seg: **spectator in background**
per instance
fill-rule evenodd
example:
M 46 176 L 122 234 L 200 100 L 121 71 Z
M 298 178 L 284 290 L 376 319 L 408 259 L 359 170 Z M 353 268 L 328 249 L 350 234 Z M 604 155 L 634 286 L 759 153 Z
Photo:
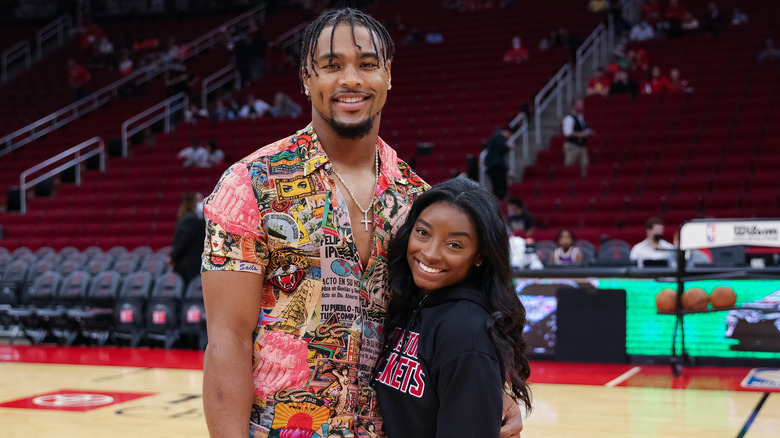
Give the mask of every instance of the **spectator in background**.
M 734 6 L 731 22 L 732 25 L 735 26 L 747 25 L 749 23 L 749 19 L 747 15 L 742 12 L 739 8 L 735 7 Z
M 493 194 L 499 199 L 503 199 L 506 195 L 508 185 L 507 180 L 507 173 L 509 169 L 506 154 L 511 148 L 507 143 L 507 139 L 511 136 L 511 131 L 507 128 L 501 128 L 495 130 L 487 144 L 486 148 L 487 152 L 485 158 L 484 164 L 487 174 L 491 181 Z
M 123 53 L 120 60 L 118 65 L 119 71 L 122 76 L 128 75 L 134 71 L 134 65 L 133 61 L 127 53 Z
M 661 6 L 658 0 L 647 0 L 643 6 L 642 6 L 640 15 L 643 21 L 645 21 L 652 26 L 655 27 L 661 22 L 662 15 Z
M 650 80 L 644 82 L 641 87 L 641 93 L 645 95 L 660 93 L 667 91 L 676 91 L 674 86 L 670 80 L 662 73 L 660 66 L 654 65 L 651 71 L 651 76 Z
M 178 159 L 182 160 L 182 167 L 208 167 L 209 152 L 199 140 L 198 138 L 193 138 L 189 146 L 181 150 L 177 155 Z
M 619 70 L 614 74 L 612 83 L 609 91 L 609 95 L 630 94 L 635 95 L 638 93 L 639 87 L 637 83 L 631 80 L 628 74 L 625 70 Z
M 557 234 L 556 239 L 557 247 L 552 254 L 550 254 L 549 264 L 554 265 L 580 265 L 583 263 L 582 254 L 579 248 L 574 245 L 576 239 L 571 229 L 561 229 Z
M 524 202 L 521 198 L 514 197 L 507 199 L 507 224 L 509 235 L 522 235 L 525 237 L 532 237 L 535 231 L 535 226 L 536 224 L 534 216 L 529 212 L 525 210 Z
M 67 75 L 68 73 L 67 81 L 69 86 L 73 91 L 74 101 L 78 101 L 87 96 L 89 93 L 87 86 L 91 80 L 91 76 L 84 66 L 79 64 L 72 58 L 67 61 Z
M 185 122 L 196 124 L 198 120 L 205 120 L 209 118 L 209 114 L 206 108 L 200 108 L 194 103 L 190 103 L 189 107 L 185 111 Z
M 169 262 L 175 272 L 181 276 L 187 284 L 188 282 L 200 274 L 201 257 L 206 236 L 205 230 L 206 226 L 203 213 L 203 196 L 199 193 L 184 193 L 178 212 L 178 220 L 174 231 L 173 242 Z
M 584 118 L 584 101 L 581 99 L 577 99 L 572 103 L 571 113 L 563 118 L 562 125 L 562 133 L 566 139 L 563 146 L 564 150 L 564 165 L 567 166 L 576 164 L 580 164 L 582 177 L 586 177 L 587 167 L 589 163 L 587 148 L 587 140 L 594 135 L 594 131 L 589 127 Z
M 718 37 L 723 27 L 723 20 L 717 6 L 714 2 L 709 2 L 707 5 L 706 11 L 702 20 L 701 21 L 701 28 L 705 31 L 711 33 L 713 36 Z
M 196 82 L 197 78 L 192 75 L 188 70 L 185 64 L 181 60 L 175 59 L 171 63 L 164 76 L 164 83 L 167 95 L 170 97 L 182 92 L 191 97 L 190 93 L 191 87 Z
M 403 39 L 402 44 L 404 46 L 411 46 L 420 44 L 424 42 L 424 36 L 419 28 L 413 28 L 409 34 Z
M 443 43 L 443 36 L 438 30 L 434 29 L 433 31 L 426 34 L 425 38 L 425 42 L 428 44 L 439 44 Z
M 679 69 L 674 68 L 670 70 L 670 76 L 669 80 L 673 87 L 673 91 L 680 92 L 689 93 L 693 92 L 693 88 L 689 85 L 688 81 L 682 78 Z
M 273 117 L 285 117 L 298 118 L 302 113 L 302 107 L 291 99 L 291 97 L 285 93 L 281 92 L 277 92 L 274 98 L 274 105 L 268 110 Z
M 522 39 L 518 36 L 512 37 L 511 47 L 504 55 L 503 62 L 510 63 L 520 63 L 529 59 L 528 50 L 522 47 Z
M 689 13 L 685 7 L 677 0 L 669 0 L 669 3 L 663 13 L 663 21 L 659 24 L 666 32 L 669 37 L 681 36 L 683 28 L 683 23 L 689 20 Z
M 764 41 L 764 47 L 759 53 L 757 57 L 757 61 L 761 62 L 762 61 L 780 61 L 780 49 L 775 47 L 773 39 L 769 38 Z
M 631 30 L 629 38 L 633 41 L 643 41 L 655 38 L 655 32 L 652 25 L 651 25 L 645 20 L 644 20 L 633 27 Z
M 208 142 L 209 146 L 207 162 L 208 162 L 208 167 L 212 167 L 221 165 L 225 164 L 225 156 L 224 152 L 217 147 L 216 142 L 212 140 Z
M 653 217 L 647 220 L 646 225 L 646 239 L 635 245 L 631 250 L 629 256 L 630 260 L 636 260 L 639 267 L 644 267 L 645 260 L 667 260 L 669 267 L 676 267 L 676 259 L 675 246 L 667 241 L 663 240 L 664 226 L 662 221 L 659 218 Z
M 248 94 L 246 98 L 246 102 L 240 109 L 238 113 L 238 118 L 254 118 L 261 117 L 266 114 L 270 108 L 269 104 L 261 99 L 256 99 L 252 94 Z
M 589 79 L 587 84 L 586 95 L 590 96 L 593 95 L 598 95 L 606 97 L 609 93 L 612 81 L 606 73 L 604 68 L 597 68 L 596 74 L 593 78 Z
M 113 69 L 117 68 L 118 62 L 114 46 L 105 36 L 102 39 L 93 45 L 93 56 L 92 63 L 96 68 L 101 69 L 106 68 Z
M 250 58 L 251 52 L 249 36 L 243 30 L 235 29 L 232 34 L 228 43 L 228 50 L 232 52 L 233 56 L 233 60 L 239 75 L 239 88 L 242 89 L 246 88 L 249 84 L 251 80 L 251 71 Z
M 533 245 L 533 239 L 512 235 L 510 233 L 509 238 L 510 264 L 513 269 L 520 270 L 524 270 L 528 269 L 533 270 L 539 270 L 544 269 L 544 265 L 535 251 Z
M 92 50 L 94 45 L 98 43 L 101 40 L 106 37 L 105 31 L 96 24 L 93 23 L 87 27 L 84 31 L 81 36 L 81 47 L 84 52 L 88 53 Z
M 211 115 L 211 119 L 216 121 L 225 120 L 234 120 L 236 117 L 235 112 L 225 103 L 225 99 L 218 99 L 215 104 L 215 108 Z

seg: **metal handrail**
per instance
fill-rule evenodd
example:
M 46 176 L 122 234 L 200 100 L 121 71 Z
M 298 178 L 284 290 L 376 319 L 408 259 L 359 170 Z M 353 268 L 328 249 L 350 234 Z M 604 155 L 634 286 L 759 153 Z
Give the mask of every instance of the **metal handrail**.
M 139 113 L 123 122 L 121 129 L 122 149 L 122 156 L 127 158 L 129 146 L 129 138 L 155 123 L 164 119 L 164 132 L 171 132 L 171 125 L 172 115 L 181 110 L 185 110 L 189 105 L 189 99 L 185 92 L 181 92 Z M 140 124 L 134 125 L 137 121 L 142 121 Z
M 8 74 L 9 66 L 19 59 L 24 58 L 25 62 L 25 68 L 29 68 L 31 64 L 31 51 L 30 42 L 24 40 L 5 50 L 2 54 L 2 64 L 0 67 L 0 83 L 4 83 L 8 81 Z
M 131 73 L 82 99 L 5 136 L 0 139 L 0 157 L 35 140 L 40 137 L 103 105 L 117 95 L 120 88 L 126 84 L 132 81 L 136 84 L 141 84 L 155 77 L 168 69 L 171 59 L 166 56 L 157 61 L 149 64 Z M 261 4 L 241 15 L 232 19 L 218 27 L 187 44 L 189 50 L 185 56 L 185 60 L 190 58 L 224 41 L 228 37 L 222 28 L 234 26 L 256 20 L 262 23 L 265 17 L 265 5 Z
M 541 145 L 542 140 L 541 135 L 541 115 L 553 99 L 557 99 L 557 115 L 561 118 L 563 107 L 563 90 L 566 89 L 567 95 L 567 102 L 571 102 L 573 93 L 572 86 L 572 70 L 570 64 L 567 63 L 560 69 L 535 97 L 534 104 L 535 140 L 537 145 Z
M 27 210 L 26 203 L 26 191 L 41 182 L 71 167 L 75 168 L 76 186 L 81 184 L 81 163 L 94 156 L 99 155 L 100 159 L 100 163 L 99 167 L 101 172 L 105 172 L 105 155 L 106 153 L 104 140 L 100 137 L 93 137 L 22 172 L 19 178 L 20 204 L 20 213 L 25 214 Z M 73 158 L 38 176 L 28 182 L 27 177 L 70 156 L 73 156 Z M 95 145 L 99 146 L 84 153 L 84 150 L 90 148 Z
M 591 61 L 593 70 L 597 67 L 600 62 L 604 62 L 606 57 L 606 47 L 608 42 L 607 29 L 602 22 L 594 30 L 579 47 L 576 53 L 576 85 L 578 94 L 582 94 L 582 74 L 583 66 L 586 62 Z
M 235 81 L 237 87 L 239 78 L 238 72 L 233 64 L 230 64 L 207 77 L 202 81 L 201 102 L 201 106 L 203 109 L 207 108 L 208 98 L 208 94 L 216 90 L 231 81 Z
M 517 140 L 522 137 L 522 155 L 524 162 L 528 163 L 530 159 L 529 139 L 528 130 L 529 124 L 525 113 L 520 113 L 510 122 L 509 127 L 512 129 L 518 128 L 507 140 L 507 143 L 512 146 L 510 149 L 510 161 L 509 172 L 512 174 L 516 174 L 516 166 Z
M 71 17 L 65 13 L 37 31 L 36 35 L 37 57 L 39 60 L 43 55 L 43 48 L 44 44 L 53 38 L 57 37 L 57 46 L 60 46 L 64 44 L 66 37 L 70 37 L 73 33 L 73 25 Z

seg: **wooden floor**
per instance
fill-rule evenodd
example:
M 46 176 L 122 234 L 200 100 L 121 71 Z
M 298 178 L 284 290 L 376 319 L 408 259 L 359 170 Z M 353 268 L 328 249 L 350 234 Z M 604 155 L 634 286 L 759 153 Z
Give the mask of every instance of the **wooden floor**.
M 69 438 L 112 437 L 116 438 L 191 437 L 207 437 L 202 408 L 200 356 L 191 352 L 184 359 L 176 360 L 176 353 L 149 351 L 116 359 L 115 350 L 100 351 L 76 349 L 73 355 L 62 349 L 33 353 L 20 347 L 0 347 L 0 435 L 4 438 L 56 437 Z M 748 423 L 744 438 L 780 437 L 780 392 L 730 390 L 716 388 L 733 386 L 736 379 L 748 370 L 726 372 L 716 369 L 707 375 L 707 369 L 674 380 L 666 367 L 599 366 L 572 364 L 534 363 L 537 379 L 533 386 L 534 410 L 525 423 L 524 437 L 575 437 L 579 438 L 630 437 L 738 437 Z M 105 366 L 97 363 L 114 363 L 119 365 Z M 749 423 L 749 418 L 757 411 L 755 419 Z M 756 410 L 763 397 L 763 406 Z

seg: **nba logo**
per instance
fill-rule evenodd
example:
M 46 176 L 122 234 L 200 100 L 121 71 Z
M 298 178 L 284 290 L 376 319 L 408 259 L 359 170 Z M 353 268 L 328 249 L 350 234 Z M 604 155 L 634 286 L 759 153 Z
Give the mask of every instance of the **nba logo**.
M 715 243 L 717 237 L 716 232 L 716 225 L 713 223 L 708 223 L 706 224 L 705 233 L 706 239 L 708 243 Z

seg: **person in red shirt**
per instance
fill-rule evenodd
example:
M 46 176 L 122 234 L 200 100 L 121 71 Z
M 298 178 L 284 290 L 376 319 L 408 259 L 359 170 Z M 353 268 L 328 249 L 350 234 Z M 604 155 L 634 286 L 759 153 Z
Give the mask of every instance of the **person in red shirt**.
M 656 65 L 652 69 L 651 78 L 649 81 L 645 81 L 640 88 L 642 94 L 648 95 L 668 91 L 675 91 L 675 87 L 667 77 L 663 75 L 660 67 Z
M 669 0 L 669 4 L 664 11 L 663 15 L 664 21 L 663 26 L 666 30 L 669 37 L 678 36 L 682 34 L 682 24 L 690 21 L 688 10 L 677 0 Z
M 589 79 L 586 91 L 586 95 L 600 95 L 605 97 L 608 96 L 610 88 L 612 81 L 603 68 L 599 68 L 595 76 Z
M 88 92 L 87 85 L 91 79 L 90 73 L 81 65 L 71 58 L 69 59 L 67 64 L 68 68 L 68 84 L 73 91 L 74 89 L 74 101 L 77 101 L 87 96 Z
M 678 92 L 691 93 L 693 90 L 688 81 L 682 78 L 679 69 L 675 68 L 670 70 L 669 79 L 674 89 L 672 91 Z
M 529 59 L 528 50 L 522 47 L 522 41 L 519 36 L 515 36 L 512 40 L 512 47 L 504 54 L 503 61 L 507 63 L 520 63 Z
M 661 8 L 660 3 L 656 0 L 647 0 L 641 9 L 641 18 L 649 24 L 654 27 L 661 21 Z

